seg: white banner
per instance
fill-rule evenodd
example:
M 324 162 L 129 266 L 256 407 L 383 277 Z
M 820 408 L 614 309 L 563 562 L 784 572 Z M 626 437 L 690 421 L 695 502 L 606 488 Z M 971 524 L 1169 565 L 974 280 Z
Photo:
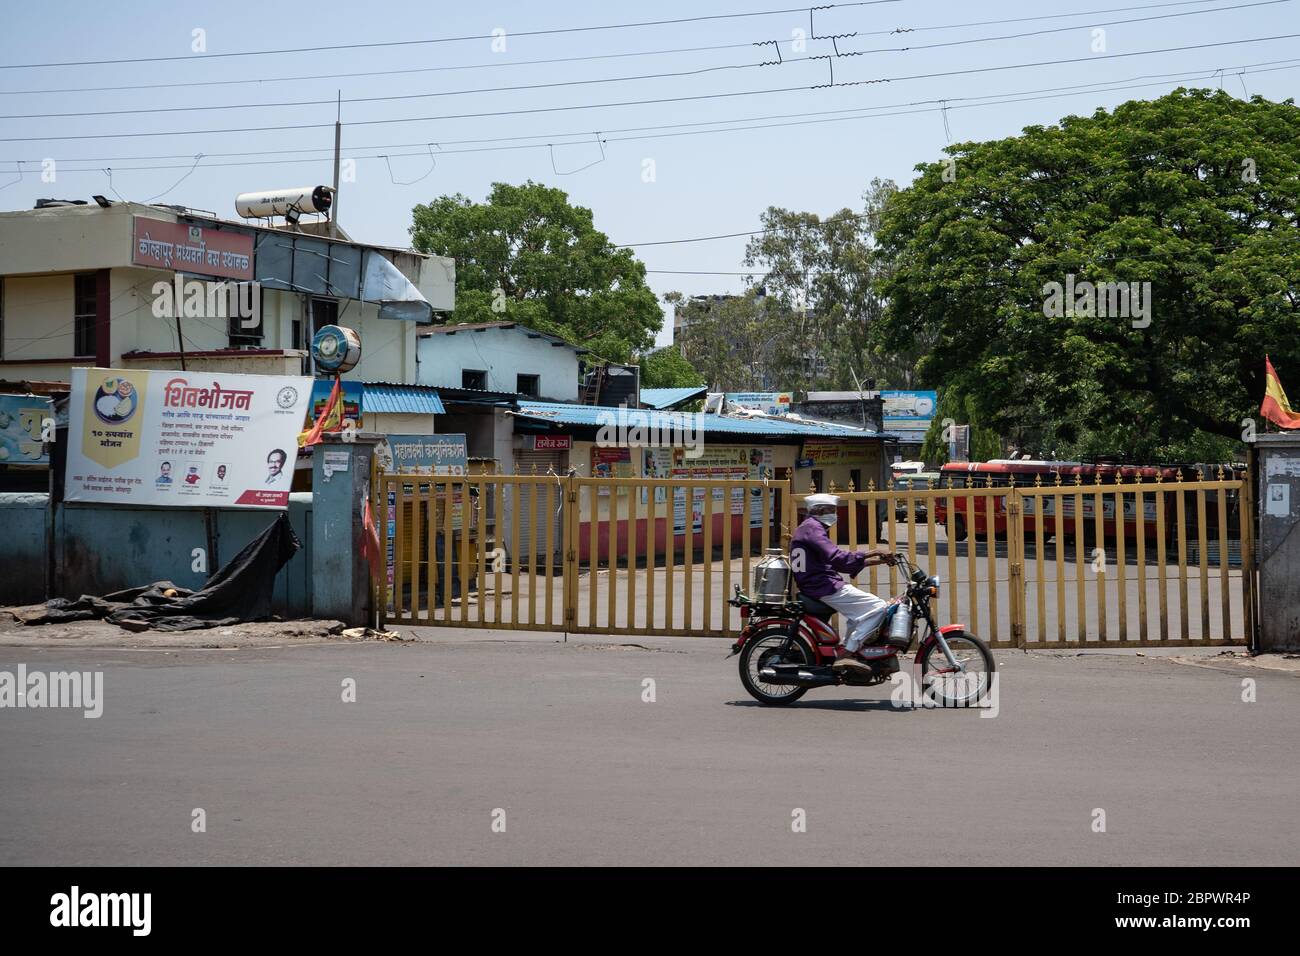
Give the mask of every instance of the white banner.
M 65 493 L 66 500 L 187 507 L 287 508 L 297 450 L 297 436 L 303 428 L 313 381 L 308 378 L 251 374 L 74 368 L 72 372 Z

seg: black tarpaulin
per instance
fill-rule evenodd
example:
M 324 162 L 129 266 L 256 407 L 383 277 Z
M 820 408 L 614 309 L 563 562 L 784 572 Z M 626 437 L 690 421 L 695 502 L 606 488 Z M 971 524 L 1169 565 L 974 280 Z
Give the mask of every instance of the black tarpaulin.
M 53 599 L 46 603 L 46 614 L 27 623 L 53 623 L 100 618 L 131 629 L 152 628 L 165 631 L 200 629 L 262 619 L 270 616 L 275 579 L 279 571 L 302 546 L 285 514 L 281 513 L 271 525 L 218 571 L 201 590 L 195 591 L 164 581 L 99 596 L 84 595 L 75 600 Z

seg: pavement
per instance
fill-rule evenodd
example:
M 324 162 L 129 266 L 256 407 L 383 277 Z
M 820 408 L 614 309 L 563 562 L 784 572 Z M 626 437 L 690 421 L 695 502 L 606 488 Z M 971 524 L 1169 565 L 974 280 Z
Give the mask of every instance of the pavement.
M 398 628 L 410 642 L 354 642 L 320 635 L 213 648 L 211 632 L 175 639 L 180 646 L 110 646 L 27 638 L 37 646 L 0 645 L 0 672 L 75 670 L 103 672 L 103 715 L 96 719 L 70 709 L 0 709 L 0 864 L 326 865 L 505 864 L 1231 865 L 1300 863 L 1295 795 L 1300 788 L 1300 675 L 1201 650 L 1045 652 L 996 651 L 1000 672 L 998 716 L 972 711 L 904 710 L 891 706 L 888 687 L 815 690 L 789 709 L 761 708 L 744 693 L 725 641 L 699 638 L 569 638 L 554 634 Z

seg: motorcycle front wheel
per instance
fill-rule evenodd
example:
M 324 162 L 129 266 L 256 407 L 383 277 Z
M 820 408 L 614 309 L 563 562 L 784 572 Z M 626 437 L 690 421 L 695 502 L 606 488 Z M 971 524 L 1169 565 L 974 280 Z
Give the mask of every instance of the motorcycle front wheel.
M 954 668 L 936 639 L 930 641 L 922 655 L 922 692 L 936 704 L 945 707 L 973 707 L 985 702 L 991 689 L 996 669 L 992 653 L 981 639 L 965 631 L 954 631 L 943 636 L 957 664 Z
M 756 634 L 746 642 L 739 658 L 739 670 L 741 681 L 748 693 L 762 704 L 770 706 L 783 706 L 795 702 L 804 695 L 809 688 L 767 684 L 760 677 L 761 670 L 769 664 L 780 663 L 810 665 L 816 661 L 811 649 L 803 638 L 797 636 L 791 641 L 789 649 L 783 654 L 782 649 L 788 638 L 788 630 L 780 627 L 769 627 Z

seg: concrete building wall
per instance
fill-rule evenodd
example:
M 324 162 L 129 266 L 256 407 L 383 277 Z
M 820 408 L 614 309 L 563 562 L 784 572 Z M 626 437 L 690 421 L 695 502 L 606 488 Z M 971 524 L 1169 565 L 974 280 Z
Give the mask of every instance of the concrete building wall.
M 519 373 L 540 375 L 540 399 L 559 401 L 576 401 L 578 397 L 578 355 L 572 348 L 554 345 L 545 338 L 530 338 L 526 330 L 515 327 L 460 331 L 453 334 L 442 332 L 420 336 L 418 347 L 419 362 L 417 382 L 423 385 L 461 388 L 463 370 L 481 370 L 487 373 L 486 389 L 492 391 L 517 392 Z
M 68 381 L 71 367 L 92 363 L 73 361 L 74 357 L 73 293 L 75 273 L 109 269 L 110 361 L 117 366 L 123 353 L 138 351 L 173 353 L 178 350 L 175 320 L 153 315 L 156 282 L 172 283 L 175 273 L 132 266 L 133 216 L 175 223 L 179 217 L 163 209 L 121 202 L 105 210 L 96 205 L 0 213 L 0 282 L 3 286 L 3 338 L 0 342 L 0 378 Z M 358 381 L 409 383 L 416 381 L 418 328 L 414 323 L 379 319 L 379 304 L 340 299 L 338 323 L 354 328 L 363 336 L 362 360 L 344 379 Z M 307 295 L 264 288 L 262 349 L 292 349 L 294 321 L 300 322 L 303 346 L 310 342 L 311 324 Z M 454 260 L 383 249 L 384 253 L 438 311 L 454 309 Z M 230 341 L 225 318 L 181 318 L 185 351 L 227 349 Z M 246 367 L 239 358 L 222 357 L 221 371 L 280 372 L 280 368 Z M 290 371 L 296 372 L 300 364 L 289 358 Z

